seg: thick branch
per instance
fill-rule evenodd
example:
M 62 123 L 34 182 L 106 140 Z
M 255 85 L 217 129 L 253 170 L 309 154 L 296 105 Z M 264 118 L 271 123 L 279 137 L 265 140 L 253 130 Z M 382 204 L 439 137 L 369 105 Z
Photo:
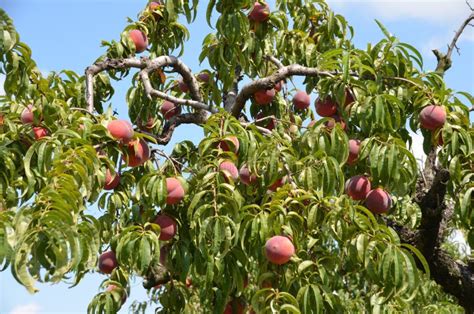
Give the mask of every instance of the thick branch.
M 177 72 L 182 76 L 184 81 L 189 87 L 192 100 L 197 101 L 188 104 L 192 106 L 201 103 L 199 106 L 203 107 L 208 105 L 202 104 L 203 100 L 199 89 L 199 85 L 191 70 L 182 62 L 178 58 L 171 56 L 161 56 L 151 60 L 145 57 L 139 59 L 135 58 L 115 59 L 107 59 L 96 63 L 88 67 L 85 72 L 86 80 L 86 100 L 89 112 L 93 112 L 94 108 L 94 103 L 93 99 L 94 91 L 94 87 L 93 82 L 94 76 L 105 70 L 115 69 L 138 68 L 147 74 L 166 66 L 171 66 L 175 72 Z M 156 96 L 164 99 L 162 94 L 156 95 Z
M 248 84 L 244 86 L 240 92 L 237 96 L 236 101 L 233 107 L 231 112 L 233 116 L 238 117 L 240 113 L 244 107 L 246 102 L 253 94 L 259 90 L 264 89 L 270 89 L 274 87 L 277 83 L 291 76 L 329 76 L 333 78 L 334 74 L 329 72 L 319 70 L 315 68 L 310 68 L 295 64 L 278 69 L 274 74 L 273 74 L 265 78 L 259 79 Z

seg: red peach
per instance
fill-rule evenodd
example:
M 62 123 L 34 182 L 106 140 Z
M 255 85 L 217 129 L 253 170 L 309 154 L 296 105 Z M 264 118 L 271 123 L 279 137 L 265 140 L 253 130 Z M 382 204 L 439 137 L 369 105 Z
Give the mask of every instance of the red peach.
M 123 143 L 127 143 L 132 139 L 134 135 L 134 131 L 132 125 L 129 121 L 123 120 L 113 120 L 108 123 L 107 128 L 112 136 L 113 137 L 123 142 Z
M 239 172 L 241 182 L 246 185 L 250 185 L 256 182 L 257 178 L 258 177 L 254 174 L 252 174 L 251 175 L 250 170 L 245 164 L 244 166 L 242 166 Z
M 180 79 L 178 82 L 178 88 L 179 88 L 181 92 L 186 93 L 189 91 L 189 87 L 188 86 L 183 80 L 184 79 Z
M 352 199 L 357 200 L 364 200 L 371 189 L 371 184 L 368 178 L 364 176 L 360 175 L 358 175 L 350 178 L 346 186 L 346 192 Z
M 377 188 L 375 189 L 370 191 L 367 195 L 365 203 L 366 206 L 372 213 L 379 214 L 387 213 L 391 206 L 392 201 L 390 196 L 386 191 L 381 188 Z
M 269 17 L 270 13 L 270 9 L 268 3 L 264 2 L 263 4 L 259 2 L 255 2 L 253 7 L 249 14 L 249 19 L 256 22 L 262 22 L 266 21 Z
M 207 83 L 209 82 L 210 76 L 207 72 L 202 72 L 197 75 L 197 79 L 202 82 Z
M 349 155 L 348 157 L 347 164 L 352 165 L 356 163 L 360 150 L 361 141 L 357 139 L 350 139 L 349 142 Z
M 292 242 L 288 237 L 282 236 L 275 236 L 266 241 L 265 250 L 266 256 L 269 261 L 274 264 L 281 265 L 287 263 L 294 254 L 295 250 L 294 246 Z
M 113 270 L 118 267 L 118 264 L 115 253 L 114 251 L 106 251 L 99 256 L 99 262 L 98 266 L 99 270 L 103 273 L 108 274 L 112 273 Z
M 135 51 L 138 53 L 145 51 L 148 45 L 148 39 L 145 34 L 141 31 L 137 29 L 136 29 L 129 31 L 129 35 L 135 46 Z
M 223 314 L 243 314 L 245 310 L 245 308 L 243 304 L 238 300 L 231 300 L 226 306 Z
M 116 188 L 119 185 L 120 181 L 120 177 L 119 173 L 115 173 L 115 174 L 112 178 L 112 174 L 110 170 L 108 168 L 106 171 L 105 177 L 105 181 L 104 190 L 112 190 Z
M 340 125 L 343 130 L 346 130 L 346 124 L 344 120 L 339 116 L 337 115 L 335 115 L 331 117 L 333 119 L 331 119 L 325 123 L 325 126 L 330 129 L 332 129 L 335 125 L 336 123 Z
M 307 127 L 307 128 L 311 128 L 312 127 L 316 124 L 317 120 L 314 120 L 310 121 L 310 122 Z
M 263 120 L 260 122 L 264 124 L 263 128 L 264 127 L 271 131 L 272 130 L 275 128 L 276 123 L 276 119 L 274 118 L 270 118 Z M 258 120 L 262 119 L 266 117 L 263 112 L 257 113 L 256 120 Z
M 168 101 L 164 101 L 160 108 L 160 111 L 164 117 L 164 118 L 168 120 L 175 116 L 179 115 L 181 112 L 181 106 L 177 105 L 172 102 Z
M 152 14 L 155 19 L 155 20 L 159 20 L 161 17 L 160 15 L 154 12 L 154 11 L 162 5 L 161 1 L 157 2 L 150 2 L 148 6 L 149 11 L 153 12 Z
M 176 221 L 172 218 L 166 215 L 158 215 L 155 220 L 154 223 L 159 225 L 161 229 L 159 240 L 163 241 L 167 241 L 173 238 L 175 235 L 177 231 L 177 226 Z
M 223 172 L 225 174 L 226 178 L 232 178 L 233 180 L 237 180 L 239 177 L 239 172 L 237 168 L 233 162 L 231 161 L 223 161 L 219 166 L 219 170 Z
M 34 119 L 33 108 L 34 107 L 30 104 L 23 110 L 20 117 L 23 124 L 29 124 L 33 123 Z
M 279 82 L 275 84 L 274 88 L 276 92 L 280 92 L 283 87 L 284 83 L 284 81 L 279 81 Z
M 274 191 L 275 191 L 280 187 L 284 185 L 287 179 L 285 175 L 284 177 L 278 179 L 273 183 L 272 184 L 269 188 L 269 190 Z
M 48 130 L 42 127 L 33 127 L 33 129 L 34 135 L 36 140 L 38 140 L 48 135 Z
M 146 142 L 142 139 L 138 140 L 133 141 L 128 144 L 127 149 L 128 156 L 123 156 L 124 160 L 128 166 L 133 167 L 139 166 L 145 163 L 150 157 L 150 150 Z
M 240 147 L 240 144 L 238 138 L 235 136 L 228 136 L 221 140 L 220 142 L 218 146 L 218 147 L 224 151 L 231 151 L 237 154 Z
M 187 277 L 185 281 L 186 287 L 189 288 L 191 287 L 193 283 L 192 284 L 192 279 L 189 277 Z
M 111 292 L 119 288 L 115 285 L 111 284 L 110 286 L 109 284 L 106 290 L 107 292 Z M 125 289 L 122 289 L 123 293 L 121 299 L 123 305 L 125 303 L 127 298 L 127 294 Z
M 441 127 L 445 124 L 446 120 L 446 112 L 445 107 L 441 106 L 430 105 L 423 108 L 420 113 L 419 116 L 420 123 L 422 128 L 429 130 L 433 130 L 437 129 Z
M 167 194 L 166 203 L 169 205 L 173 205 L 179 202 L 184 198 L 185 192 L 185 191 L 180 181 L 176 178 L 166 178 Z
M 293 99 L 293 103 L 296 109 L 303 110 L 307 109 L 310 105 L 310 100 L 311 102 L 310 96 L 305 92 L 301 90 L 298 90 Z
M 256 92 L 254 95 L 255 102 L 260 105 L 266 105 L 270 104 L 275 96 L 275 90 L 273 89 L 266 90 L 264 89 Z
M 315 106 L 317 114 L 322 117 L 330 117 L 336 114 L 337 110 L 337 105 L 330 97 L 326 97 L 328 98 L 322 99 L 318 98 L 316 101 Z

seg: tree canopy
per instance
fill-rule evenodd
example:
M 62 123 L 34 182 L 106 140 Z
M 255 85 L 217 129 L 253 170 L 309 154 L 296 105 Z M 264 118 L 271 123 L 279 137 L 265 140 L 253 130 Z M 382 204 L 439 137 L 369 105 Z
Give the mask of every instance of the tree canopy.
M 468 116 L 474 105 L 473 95 L 447 87 L 442 76 L 451 66 L 451 54 L 463 29 L 474 17 L 472 13 L 460 27 L 446 54 L 436 50 L 439 63 L 435 71 L 425 70 L 421 54 L 412 45 L 400 41 L 377 21 L 385 38 L 360 50 L 352 41 L 355 30 L 322 0 L 277 0 L 271 9 L 264 1 L 236 0 L 187 1 L 171 0 L 148 3 L 114 40 L 103 41 L 104 53 L 81 74 L 66 70 L 43 75 L 36 66 L 29 46 L 21 41 L 11 19 L 0 9 L 0 71 L 5 75 L 4 96 L 0 96 L 0 270 L 10 270 L 17 281 L 32 293 L 36 282 L 72 281 L 75 287 L 87 273 L 99 271 L 109 275 L 87 309 L 89 313 L 116 313 L 130 292 L 131 277 L 143 277 L 143 287 L 149 290 L 150 302 L 133 304 L 134 312 L 153 307 L 161 313 L 221 313 L 426 312 L 474 312 L 474 261 L 459 254 L 446 239 L 453 229 L 462 229 L 470 246 L 474 248 L 474 129 Z M 192 70 L 181 60 L 198 7 L 204 9 L 212 32 L 204 36 L 198 61 L 208 63 L 209 69 Z M 113 82 L 132 76 L 126 98 L 129 120 L 118 119 L 108 104 L 114 93 Z M 176 128 L 193 123 L 202 127 L 203 138 L 197 145 L 188 139 L 176 144 L 169 155 L 161 148 L 169 143 Z M 422 132 L 427 160 L 421 168 L 411 151 L 413 132 Z M 293 82 L 295 75 L 304 78 L 300 91 Z M 309 95 L 318 96 L 312 107 Z

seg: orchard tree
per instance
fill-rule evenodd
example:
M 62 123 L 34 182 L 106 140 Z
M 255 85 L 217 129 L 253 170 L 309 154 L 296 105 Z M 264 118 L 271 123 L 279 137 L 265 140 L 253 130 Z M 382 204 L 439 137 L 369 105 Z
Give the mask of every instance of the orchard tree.
M 424 71 L 422 56 L 413 46 L 399 41 L 377 22 L 385 39 L 358 50 L 351 42 L 354 32 L 343 17 L 332 12 L 323 0 L 277 0 L 273 8 L 263 1 L 237 0 L 200 1 L 200 8 L 207 5 L 207 21 L 213 32 L 204 37 L 198 61 L 208 63 L 210 69 L 192 70 L 180 60 L 196 13 L 199 1 L 170 0 L 146 4 L 136 21 L 132 20 L 116 40 L 103 42 L 104 52 L 82 75 L 66 70 L 43 76 L 33 61 L 30 48 L 21 41 L 10 18 L 0 9 L 0 61 L 5 78 L 5 95 L 0 100 L 0 266 L 31 292 L 36 292 L 35 283 L 72 280 L 75 287 L 87 273 L 100 272 L 108 276 L 87 309 L 89 313 L 116 313 L 129 294 L 131 277 L 141 277 L 151 300 L 133 305 L 134 312 L 153 306 L 161 313 L 205 313 L 446 312 L 474 312 L 474 262 L 453 249 L 447 238 L 455 228 L 463 231 L 469 244 L 474 248 L 474 132 L 469 116 L 474 99 L 469 93 L 452 91 L 444 82 L 443 73 L 451 67 L 451 55 L 464 28 L 474 19 L 472 13 L 460 27 L 446 54 L 435 50 L 439 62 L 435 71 Z M 114 93 L 112 82 L 129 76 L 132 82 L 125 98 L 129 108 L 126 120 L 116 118 L 108 103 Z M 162 148 L 169 143 L 177 127 L 194 123 L 203 129 L 203 139 L 196 145 L 188 139 L 176 144 L 168 155 Z M 420 168 L 411 151 L 413 132 L 422 132 L 427 163 Z M 291 80 L 297 75 L 305 80 L 297 89 Z M 99 206 L 99 214 L 92 214 L 91 205 Z

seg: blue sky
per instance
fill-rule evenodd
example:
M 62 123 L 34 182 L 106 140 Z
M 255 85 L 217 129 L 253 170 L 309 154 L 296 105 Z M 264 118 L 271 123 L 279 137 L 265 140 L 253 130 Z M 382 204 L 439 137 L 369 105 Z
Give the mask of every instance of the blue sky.
M 82 73 L 86 67 L 105 51 L 100 45 L 101 40 L 117 39 L 126 22 L 126 17 L 136 18 L 137 13 L 146 5 L 146 0 L 16 0 L 0 0 L 0 5 L 12 17 L 21 37 L 33 50 L 33 56 L 41 70 L 45 73 L 52 70 L 71 69 Z M 355 28 L 355 44 L 362 49 L 369 42 L 377 41 L 383 36 L 376 26 L 374 19 L 379 19 L 394 34 L 402 40 L 415 46 L 424 55 L 425 69 L 433 69 L 437 63 L 430 49 L 445 50 L 459 24 L 470 14 L 469 9 L 463 0 L 414 1 L 402 0 L 395 1 L 369 0 L 361 1 L 355 0 L 349 1 L 333 0 L 328 1 L 335 11 L 344 15 Z M 68 289 L 66 284 L 52 285 L 38 285 L 40 292 L 35 295 L 31 295 L 13 279 L 9 271 L 0 273 L 0 313 L 21 314 L 54 313 L 84 313 L 90 300 L 97 293 L 99 284 L 106 277 L 98 273 L 92 273 L 86 276 L 77 288 Z M 453 53 L 453 67 L 446 75 L 446 81 L 452 89 L 474 92 L 474 27 L 469 27 L 457 44 L 461 49 L 461 55 Z M 202 14 L 190 29 L 191 39 L 187 46 L 183 59 L 195 73 L 199 71 L 198 57 L 203 37 L 207 32 L 207 27 Z M 128 87 L 127 81 L 115 83 L 116 93 L 112 101 L 112 105 L 123 117 L 126 113 L 125 94 Z M 171 144 L 190 137 L 197 141 L 202 133 L 197 127 L 187 126 L 178 129 Z M 147 297 L 139 279 L 132 283 L 132 294 L 120 313 L 126 313 L 132 299 L 143 300 Z M 201 1 L 201 12 L 205 7 L 208 1 Z M 0 84 L 4 80 L 0 76 Z

